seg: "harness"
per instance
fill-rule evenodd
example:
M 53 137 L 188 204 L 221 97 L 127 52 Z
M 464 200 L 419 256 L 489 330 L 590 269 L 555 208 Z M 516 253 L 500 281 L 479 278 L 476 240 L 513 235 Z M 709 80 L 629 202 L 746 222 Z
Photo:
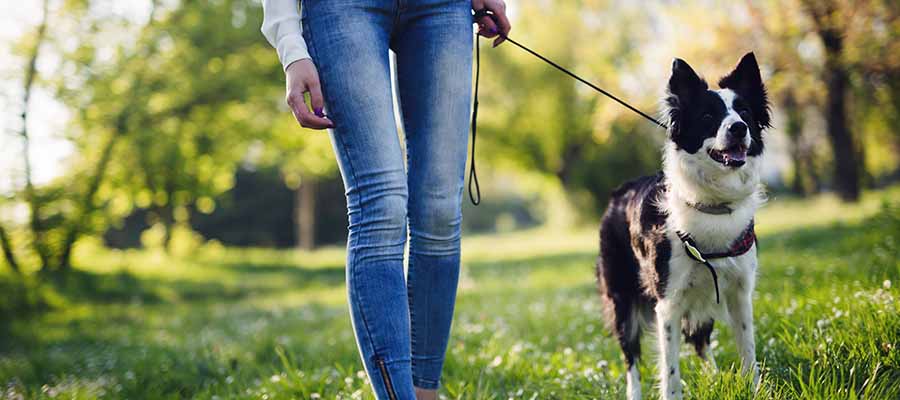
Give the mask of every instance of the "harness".
M 723 252 L 709 253 L 704 253 L 699 250 L 695 240 L 691 237 L 689 233 L 681 231 L 676 232 L 683 244 L 686 252 L 690 258 L 704 265 L 710 272 L 712 276 L 716 293 L 716 303 L 720 304 L 720 297 L 717 274 L 714 267 L 708 260 L 715 259 L 730 258 L 740 256 L 748 252 L 757 242 L 757 238 L 755 234 L 753 219 L 750 224 L 737 239 L 733 242 L 728 250 Z M 691 205 L 693 207 L 699 209 Z

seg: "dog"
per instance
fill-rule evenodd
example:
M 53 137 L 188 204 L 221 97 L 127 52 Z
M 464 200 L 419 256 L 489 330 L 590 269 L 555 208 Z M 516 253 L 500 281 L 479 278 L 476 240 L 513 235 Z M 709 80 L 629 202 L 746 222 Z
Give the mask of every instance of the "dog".
M 719 90 L 714 90 L 682 59 L 674 59 L 664 104 L 668 127 L 661 172 L 625 183 L 613 192 L 600 226 L 600 249 L 596 270 L 598 284 L 609 328 L 619 342 L 627 367 L 627 397 L 632 400 L 642 397 L 638 363 L 641 355 L 640 340 L 642 330 L 655 327 L 658 344 L 658 370 L 660 399 L 679 399 L 683 397 L 679 367 L 679 350 L 682 332 L 700 357 L 716 367 L 708 350 L 715 319 L 729 324 L 734 334 L 742 361 L 742 371 L 753 374 L 754 387 L 758 384 L 759 374 L 755 353 L 752 298 L 757 272 L 757 247 L 753 224 L 755 211 L 766 201 L 760 179 L 761 157 L 764 149 L 763 132 L 770 127 L 770 112 L 766 91 L 754 53 L 747 53 L 732 71 L 718 82 Z

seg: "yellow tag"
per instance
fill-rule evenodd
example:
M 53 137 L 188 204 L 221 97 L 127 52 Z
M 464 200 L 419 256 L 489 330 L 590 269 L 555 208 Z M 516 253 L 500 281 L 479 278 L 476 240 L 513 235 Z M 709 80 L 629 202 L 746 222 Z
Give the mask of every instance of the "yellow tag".
M 689 243 L 685 243 L 685 245 L 688 250 L 693 256 L 695 259 L 701 262 L 706 262 L 701 252 Z

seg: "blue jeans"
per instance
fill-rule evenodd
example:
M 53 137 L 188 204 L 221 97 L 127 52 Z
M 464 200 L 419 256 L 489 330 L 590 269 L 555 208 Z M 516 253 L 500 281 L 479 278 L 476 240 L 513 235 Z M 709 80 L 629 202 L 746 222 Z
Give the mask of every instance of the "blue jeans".
M 302 14 L 303 34 L 319 73 L 328 115 L 336 126 L 330 133 L 346 190 L 349 219 L 347 282 L 351 317 L 360 354 L 378 399 L 414 399 L 414 388 L 437 389 L 448 341 L 459 273 L 462 199 L 470 106 L 473 27 L 470 0 L 303 0 Z M 396 53 L 398 97 L 405 134 L 405 159 L 398 134 L 392 99 L 389 48 Z M 404 279 L 403 257 L 408 235 L 409 239 L 408 277 Z

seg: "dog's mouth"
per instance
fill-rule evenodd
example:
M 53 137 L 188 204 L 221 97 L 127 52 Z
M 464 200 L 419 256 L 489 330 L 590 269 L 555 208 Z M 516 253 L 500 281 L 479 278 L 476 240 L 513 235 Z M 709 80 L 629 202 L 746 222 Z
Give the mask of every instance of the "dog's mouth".
M 713 149 L 709 149 L 708 152 L 709 156 L 715 161 L 727 167 L 738 168 L 742 166 L 746 163 L 748 148 L 742 144 L 735 144 L 721 150 Z

